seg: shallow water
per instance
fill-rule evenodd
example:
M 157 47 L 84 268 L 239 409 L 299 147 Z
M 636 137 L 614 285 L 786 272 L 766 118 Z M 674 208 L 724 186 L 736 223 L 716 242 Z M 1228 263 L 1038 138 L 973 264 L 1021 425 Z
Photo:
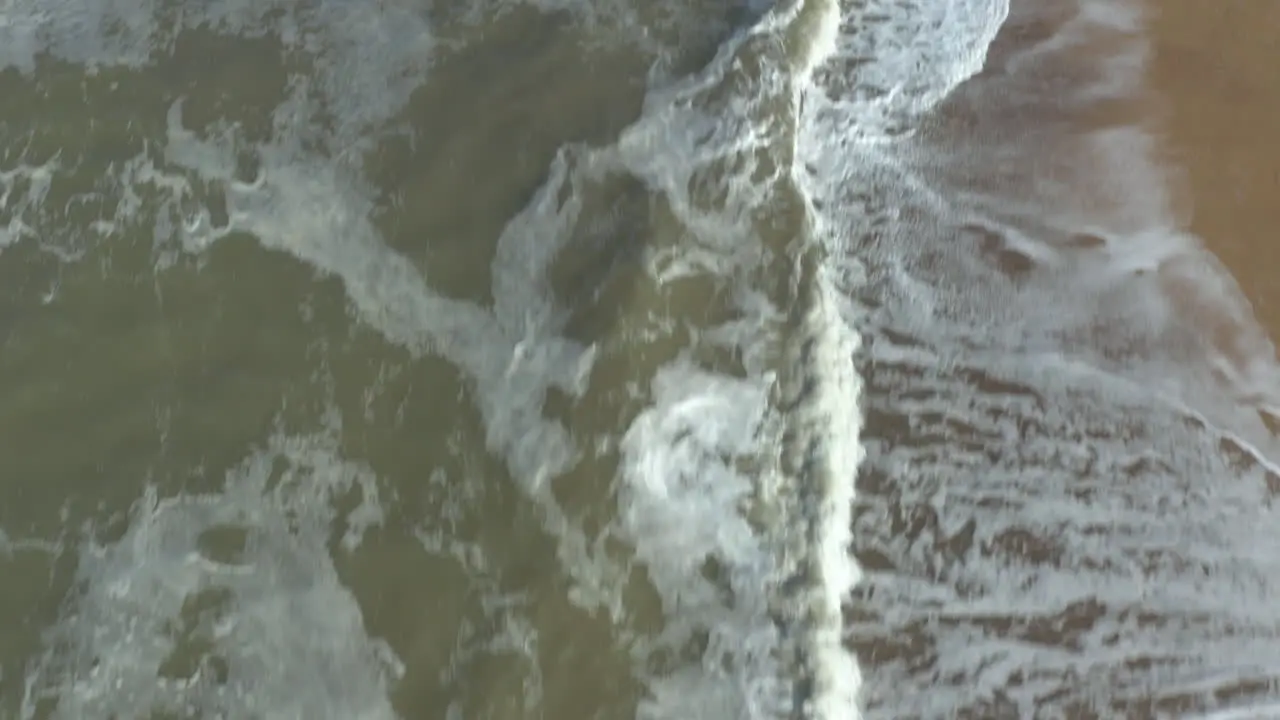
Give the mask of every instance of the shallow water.
M 1160 94 L 1146 83 L 1155 19 L 1136 3 L 951 0 L 761 3 L 722 0 L 205 2 L 59 0 L 0 4 L 0 501 L 0 717 L 643 718 L 1225 717 L 1280 702 L 1280 545 L 1275 348 L 1230 272 L 1206 248 L 1159 143 Z

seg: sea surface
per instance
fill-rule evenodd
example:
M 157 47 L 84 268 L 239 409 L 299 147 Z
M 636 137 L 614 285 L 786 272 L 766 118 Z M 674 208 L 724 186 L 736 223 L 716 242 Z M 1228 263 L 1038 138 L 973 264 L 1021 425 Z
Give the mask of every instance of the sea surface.
M 1192 231 L 1184 181 L 1161 161 L 1152 128 L 1160 102 L 1146 82 L 1151 7 L 1119 0 L 0 0 L 0 719 L 822 720 L 1280 717 L 1280 378 L 1273 344 L 1234 278 Z

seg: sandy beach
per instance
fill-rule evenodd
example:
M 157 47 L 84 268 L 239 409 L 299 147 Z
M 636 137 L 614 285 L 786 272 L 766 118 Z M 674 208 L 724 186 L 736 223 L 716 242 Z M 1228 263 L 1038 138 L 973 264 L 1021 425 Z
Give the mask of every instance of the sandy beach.
M 1217 2 L 1172 0 L 1149 3 L 1153 49 L 1149 70 L 1150 80 L 1163 104 L 1160 121 L 1163 149 L 1184 178 L 1192 229 L 1231 270 L 1273 338 L 1280 336 L 1280 282 L 1277 277 L 1280 251 L 1277 235 L 1280 207 L 1275 201 L 1280 187 L 1280 144 L 1274 132 L 1280 125 L 1280 80 L 1274 71 L 1280 61 L 1280 43 L 1272 29 L 1280 26 L 1280 4 L 1253 0 L 1224 0 Z

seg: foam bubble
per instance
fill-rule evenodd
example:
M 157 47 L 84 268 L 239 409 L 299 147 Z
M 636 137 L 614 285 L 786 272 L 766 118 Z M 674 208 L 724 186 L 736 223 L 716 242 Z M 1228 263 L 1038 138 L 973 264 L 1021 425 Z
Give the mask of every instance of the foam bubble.
M 339 459 L 331 436 L 293 437 L 278 435 L 229 473 L 221 493 L 162 498 L 150 487 L 134 507 L 124 537 L 108 544 L 89 543 L 80 555 L 75 587 L 59 621 L 47 633 L 48 650 L 29 673 L 22 717 L 97 717 L 162 713 L 236 716 L 394 718 L 386 690 L 400 671 L 398 660 L 384 643 L 367 637 L 358 605 L 338 579 L 328 552 L 335 514 L 330 504 L 337 495 L 358 489 L 362 504 L 345 518 L 349 526 L 340 546 L 354 550 L 366 528 L 381 522 L 382 511 L 375 477 L 364 467 Z
M 31 216 L 35 214 L 48 194 L 57 165 L 56 160 L 50 160 L 40 165 L 30 165 L 22 161 L 7 169 L 0 169 L 0 251 L 24 239 L 37 238 L 38 234 L 33 225 L 35 219 Z
M 780 637 L 769 616 L 769 579 L 774 576 L 776 562 L 767 543 L 741 513 L 757 490 L 753 479 L 734 466 L 757 455 L 768 436 L 768 379 L 735 379 L 697 369 L 682 361 L 662 368 L 652 382 L 652 404 L 638 415 L 623 439 L 624 481 L 619 491 L 619 524 L 632 543 L 663 603 L 667 624 L 647 654 L 680 652 L 705 632 L 700 661 L 677 666 L 649 679 L 651 695 L 638 711 L 638 718 L 769 718 L 786 714 L 791 690 L 783 683 L 777 649 Z

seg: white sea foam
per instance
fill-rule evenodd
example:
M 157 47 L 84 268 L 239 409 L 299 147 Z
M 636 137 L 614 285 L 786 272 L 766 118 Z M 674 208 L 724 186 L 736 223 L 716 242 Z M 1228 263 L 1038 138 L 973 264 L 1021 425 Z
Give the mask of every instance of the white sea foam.
M 862 572 L 853 558 L 851 531 L 856 476 L 864 453 L 861 441 L 861 380 L 853 364 L 859 339 L 839 315 L 832 285 L 824 268 L 808 279 L 807 304 L 790 358 L 794 399 L 788 419 L 793 471 L 788 479 L 799 487 L 799 516 L 788 520 L 803 525 L 805 541 L 799 544 L 803 577 L 809 581 L 793 598 L 800 606 L 796 614 L 805 635 L 801 652 L 811 688 L 806 714 L 817 719 L 859 717 L 858 698 L 862 677 L 852 653 L 845 647 L 844 605 Z
M 739 380 L 702 371 L 683 361 L 664 367 L 652 383 L 652 405 L 635 419 L 624 439 L 625 473 L 619 499 L 619 520 L 661 597 L 668 624 L 651 652 L 663 649 L 679 651 L 701 632 L 709 633 L 701 660 L 652 679 L 652 697 L 641 706 L 639 717 L 648 720 L 673 718 L 774 717 L 786 709 L 790 690 L 782 685 L 775 650 L 779 641 L 777 628 L 769 621 L 769 579 L 775 562 L 769 548 L 740 511 L 756 491 L 752 478 L 735 467 L 735 462 L 758 455 L 760 442 L 768 437 L 768 380 Z M 708 563 L 719 569 L 727 589 L 705 574 Z
M 366 468 L 339 459 L 331 436 L 277 437 L 229 473 L 221 493 L 160 498 L 151 487 L 135 505 L 125 535 L 116 542 L 89 545 L 80 552 L 76 586 L 61 622 L 48 634 L 48 651 L 29 673 L 22 717 L 35 717 L 44 699 L 57 699 L 53 717 L 80 718 L 198 711 L 203 717 L 232 716 L 394 718 L 386 688 L 402 668 L 386 644 L 367 638 L 358 606 L 337 578 L 328 548 L 335 514 L 329 503 L 340 494 L 358 490 L 362 504 L 346 515 L 347 529 L 340 546 L 353 550 L 368 527 L 381 522 L 382 510 L 376 480 Z
M 21 161 L 10 167 L 0 167 L 0 251 L 20 241 L 37 237 L 37 232 L 32 226 L 35 222 L 34 213 L 42 204 L 49 191 L 53 175 L 57 168 L 56 160 L 49 160 L 43 164 L 34 166 Z

